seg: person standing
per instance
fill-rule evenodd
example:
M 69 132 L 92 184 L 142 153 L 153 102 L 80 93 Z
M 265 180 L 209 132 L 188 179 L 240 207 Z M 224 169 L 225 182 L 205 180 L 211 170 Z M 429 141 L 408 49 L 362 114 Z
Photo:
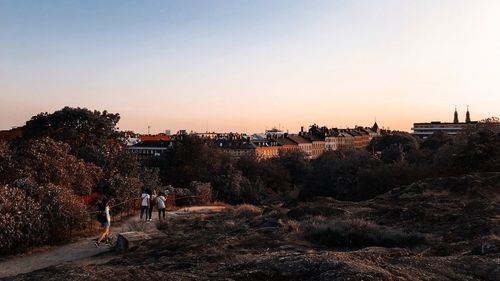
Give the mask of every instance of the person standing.
M 156 190 L 153 190 L 150 195 L 148 209 L 149 220 L 147 221 L 152 221 L 152 217 L 153 209 L 155 205 L 156 195 L 157 195 Z
M 157 202 L 158 216 L 160 221 L 165 220 L 165 213 L 166 203 L 166 199 L 163 192 L 160 192 L 158 197 L 157 198 Z
M 141 195 L 141 208 L 140 219 L 142 220 L 144 212 L 145 214 L 146 212 L 146 221 L 148 221 L 148 211 L 149 207 L 150 199 L 149 191 L 145 189 Z
M 95 243 L 96 247 L 99 247 L 101 242 L 106 238 L 106 244 L 110 244 L 109 234 L 110 228 L 110 224 L 111 220 L 110 211 L 109 200 L 105 197 L 101 202 L 99 206 L 99 212 L 97 217 L 99 222 L 101 223 L 101 227 L 103 228 L 103 231 L 96 242 Z

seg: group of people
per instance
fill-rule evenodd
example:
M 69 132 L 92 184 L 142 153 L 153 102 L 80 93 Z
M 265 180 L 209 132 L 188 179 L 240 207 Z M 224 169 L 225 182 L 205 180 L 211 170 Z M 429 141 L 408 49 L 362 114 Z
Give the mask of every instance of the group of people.
M 145 212 L 146 216 L 146 221 L 148 222 L 152 221 L 152 215 L 154 207 L 156 206 L 158 211 L 158 217 L 160 221 L 165 220 L 166 216 L 166 194 L 163 192 L 157 193 L 156 190 L 145 189 L 141 195 L 141 208 L 140 219 L 142 220 Z
M 151 190 L 147 189 L 142 192 L 141 197 L 141 208 L 140 219 L 142 220 L 145 212 L 147 222 L 152 222 L 152 215 L 154 207 L 156 206 L 158 213 L 158 217 L 160 221 L 165 220 L 166 218 L 166 194 L 163 192 L 156 193 L 158 192 L 155 190 Z M 98 222 L 100 223 L 102 228 L 102 232 L 95 243 L 96 248 L 100 246 L 103 241 L 109 246 L 112 242 L 109 235 L 110 233 L 111 218 L 110 213 L 110 202 L 107 198 L 103 198 L 98 205 L 97 218 Z

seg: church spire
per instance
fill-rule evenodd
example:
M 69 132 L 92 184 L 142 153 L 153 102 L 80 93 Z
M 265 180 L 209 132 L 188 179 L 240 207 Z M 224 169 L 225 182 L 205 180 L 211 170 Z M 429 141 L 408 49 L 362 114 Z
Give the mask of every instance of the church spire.
M 453 123 L 459 123 L 457 108 L 455 105 L 454 119 Z
M 467 123 L 471 123 L 471 121 L 469 109 L 469 105 L 467 105 L 466 120 L 465 122 Z

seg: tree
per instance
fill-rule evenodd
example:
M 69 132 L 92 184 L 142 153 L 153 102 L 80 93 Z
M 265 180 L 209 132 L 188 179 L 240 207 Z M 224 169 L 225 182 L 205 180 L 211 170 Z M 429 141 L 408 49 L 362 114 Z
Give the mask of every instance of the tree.
M 22 138 L 29 140 L 44 137 L 49 137 L 55 140 L 67 143 L 71 149 L 71 153 L 82 159 L 97 164 L 102 161 L 103 155 L 101 149 L 105 144 L 111 141 L 119 143 L 122 136 L 117 130 L 116 126 L 120 118 L 119 114 L 111 114 L 106 111 L 101 112 L 97 111 L 91 111 L 85 108 L 76 108 L 64 107 L 63 109 L 50 114 L 48 113 L 41 113 L 31 118 L 23 128 Z
M 231 161 L 229 156 L 219 150 L 210 143 L 205 142 L 203 139 L 193 136 L 185 135 L 182 139 L 175 142 L 172 148 L 167 151 L 161 161 L 160 172 L 163 183 L 179 187 L 186 187 L 190 185 L 191 181 L 211 182 L 214 177 L 223 173 L 223 165 Z
M 15 162 L 13 153 L 10 147 L 6 142 L 0 141 L 0 184 L 6 184 L 13 181 L 16 177 L 17 172 L 14 165 Z
M 47 238 L 46 225 L 42 218 L 43 216 L 41 211 L 42 207 L 40 202 L 29 196 L 22 189 L 6 186 L 0 186 L 0 253 L 5 254 L 11 253 L 16 250 L 22 250 L 32 245 L 38 245 L 44 242 Z
M 404 153 L 408 153 L 413 150 L 419 149 L 419 143 L 411 134 L 403 132 L 395 132 L 395 133 L 383 135 L 379 137 L 373 138 L 367 148 L 367 151 L 371 152 L 374 151 L 381 152 L 386 149 L 389 149 L 393 145 L 400 145 Z
M 94 165 L 78 159 L 69 153 L 70 149 L 69 145 L 61 142 L 57 142 L 45 136 L 44 138 L 33 140 L 23 144 L 15 148 L 15 153 L 17 168 L 20 173 L 16 176 L 19 178 L 31 178 L 40 185 L 54 184 L 71 190 L 78 195 L 82 195 L 89 194 L 97 183 L 101 178 L 102 172 L 100 168 Z
M 329 196 L 341 200 L 359 200 L 358 194 L 356 194 L 355 189 L 359 181 L 359 173 L 364 169 L 372 169 L 380 165 L 380 161 L 366 151 L 353 150 L 344 152 L 334 151 L 328 151 L 324 153 L 319 157 L 311 162 L 311 171 L 299 195 L 301 199 L 309 199 L 314 196 Z
M 305 153 L 301 150 L 297 151 L 280 151 L 278 159 L 281 163 L 289 172 L 291 176 L 292 182 L 295 184 L 302 184 L 307 176 L 309 169 L 309 162 L 306 157 Z

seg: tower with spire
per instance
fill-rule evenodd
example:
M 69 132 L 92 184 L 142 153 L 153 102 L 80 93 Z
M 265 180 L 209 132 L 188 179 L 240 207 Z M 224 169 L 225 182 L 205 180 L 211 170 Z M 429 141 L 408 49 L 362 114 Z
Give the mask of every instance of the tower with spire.
M 457 108 L 455 105 L 454 119 L 453 123 L 457 124 L 458 123 L 459 123 Z
M 378 134 L 380 133 L 380 129 L 377 123 L 376 119 L 375 117 L 374 124 L 371 129 L 372 131 Z
M 471 121 L 469 109 L 469 105 L 467 105 L 466 120 L 465 122 L 467 123 L 471 123 Z

